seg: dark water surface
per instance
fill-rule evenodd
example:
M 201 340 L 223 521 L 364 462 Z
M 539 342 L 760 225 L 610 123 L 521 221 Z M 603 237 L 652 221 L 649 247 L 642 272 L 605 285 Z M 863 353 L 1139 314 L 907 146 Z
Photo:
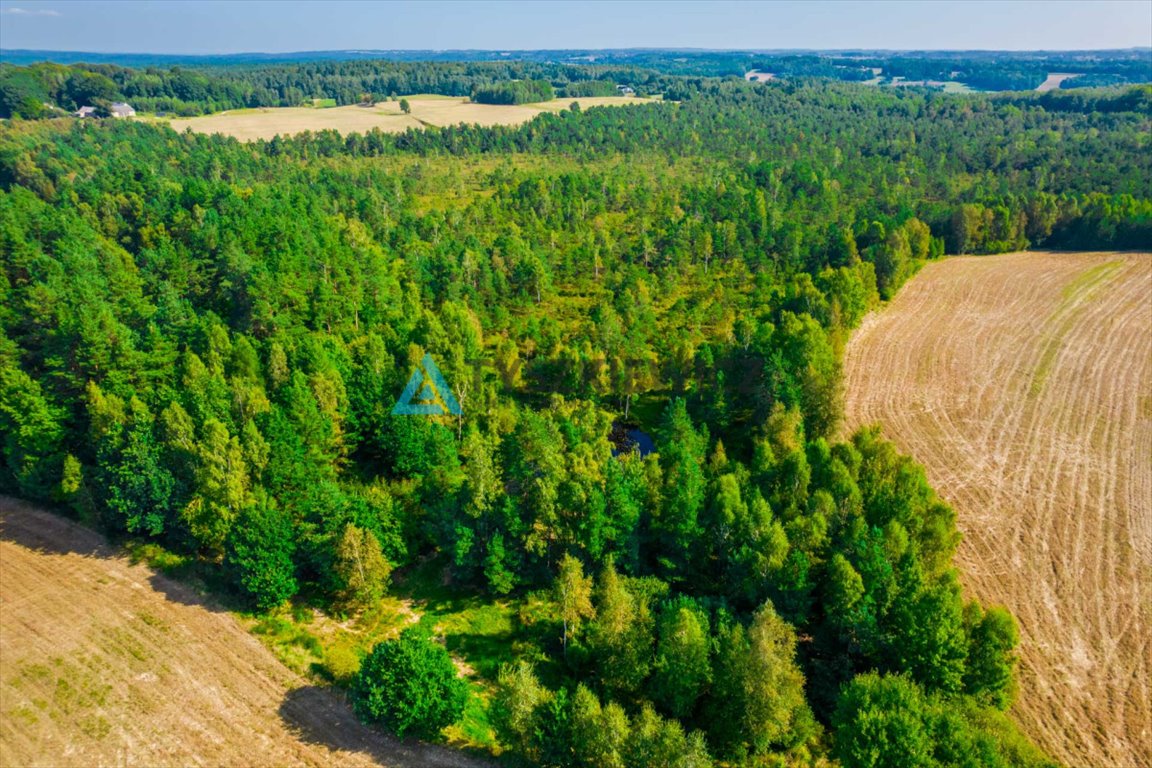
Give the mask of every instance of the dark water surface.
M 647 433 L 639 428 L 627 427 L 619 424 L 615 424 L 610 438 L 613 444 L 613 456 L 633 451 L 637 451 L 641 457 L 648 455 L 656 450 L 653 438 Z

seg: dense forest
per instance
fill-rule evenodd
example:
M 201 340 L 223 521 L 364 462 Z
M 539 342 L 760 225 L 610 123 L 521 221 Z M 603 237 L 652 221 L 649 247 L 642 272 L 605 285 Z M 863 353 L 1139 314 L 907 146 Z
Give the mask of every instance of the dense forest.
M 770 72 L 781 78 L 817 78 L 844 81 L 892 82 L 897 78 L 917 82 L 957 82 L 982 91 L 1034 90 L 1052 72 L 1075 73 L 1060 88 L 1073 89 L 1152 82 L 1152 50 L 1047 53 L 937 52 L 931 55 L 912 52 L 779 53 L 621 50 L 609 51 L 428 52 L 416 61 L 413 52 L 379 52 L 356 57 L 345 51 L 338 59 L 314 56 L 303 62 L 281 57 L 152 57 L 145 55 L 37 56 L 5 51 L 5 63 L 0 63 L 0 118 L 18 114 L 26 119 L 54 116 L 53 106 L 66 110 L 127 99 L 139 110 L 188 116 L 240 108 L 297 106 L 328 98 L 341 105 L 423 93 L 471 97 L 483 103 L 516 104 L 562 96 L 614 96 L 616 84 L 627 86 L 640 96 L 681 90 L 686 78 L 742 78 L 750 71 Z
M 0 126 L 0 491 L 53 504 L 112 535 L 153 542 L 194 561 L 253 611 L 275 611 L 288 600 L 354 616 L 412 569 L 434 567 L 452 589 L 484 601 L 517 601 L 534 650 L 505 646 L 485 704 L 501 746 L 528 762 L 550 766 L 671 766 L 808 764 L 831 758 L 845 766 L 1047 765 L 1002 713 L 1013 700 L 1016 623 L 1006 610 L 965 600 L 951 557 L 959 540 L 953 512 L 930 488 L 920 467 L 871 431 L 840 435 L 840 353 L 850 330 L 930 258 L 1028 247 L 1147 248 L 1152 241 L 1152 180 L 1146 170 L 1152 114 L 1149 90 L 1091 92 L 1071 102 L 1038 96 L 961 97 L 814 81 L 765 85 L 692 78 L 669 83 L 679 102 L 563 111 L 517 127 L 431 129 L 396 135 L 323 132 L 248 144 L 129 121 L 10 121 Z M 431 737 L 459 715 L 470 696 L 425 639 L 408 634 L 371 652 L 350 688 L 358 712 L 399 732 Z M 435 358 L 463 411 L 459 417 L 393 416 L 392 405 L 425 352 Z M 418 709 L 395 710 L 387 694 L 399 668 L 428 683 Z M 628 428 L 652 434 L 655 450 L 636 450 L 619 437 Z
M 546 80 L 522 80 L 521 79 L 484 86 L 477 86 L 472 89 L 471 99 L 477 103 L 498 104 L 520 104 L 547 101 L 555 97 L 555 93 L 552 84 Z M 571 88 L 567 89 L 568 96 L 593 95 L 584 92 L 587 88 Z M 595 84 L 597 90 L 601 89 L 603 81 L 585 81 L 590 84 Z M 616 93 L 615 86 L 609 83 L 612 96 Z
M 608 81 L 614 96 L 616 83 L 630 84 L 640 95 L 659 93 L 669 80 L 653 71 L 629 67 L 583 66 L 510 62 L 468 62 L 417 63 L 376 61 L 345 61 L 287 65 L 241 66 L 207 69 L 183 67 L 132 69 L 112 64 L 62 65 L 44 62 L 23 68 L 0 63 L 0 118 L 17 114 L 27 119 L 54 116 L 53 106 L 66 110 L 127 99 L 140 111 L 195 115 L 240 108 L 300 106 L 320 97 L 344 105 L 422 93 L 470 97 L 481 103 L 515 104 L 552 99 L 554 95 L 604 95 L 603 81 Z

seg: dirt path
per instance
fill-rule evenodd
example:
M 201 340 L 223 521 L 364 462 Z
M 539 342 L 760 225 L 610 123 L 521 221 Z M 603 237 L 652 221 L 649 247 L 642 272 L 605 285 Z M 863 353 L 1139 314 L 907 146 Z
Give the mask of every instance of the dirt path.
M 887 308 L 868 318 L 849 344 L 845 357 L 847 427 L 880 422 L 886 435 L 925 465 L 931 482 L 956 508 L 964 540 L 957 555 L 967 588 L 984 601 L 1007 605 L 1020 621 L 1022 634 L 1019 704 L 1012 710 L 1027 732 L 1057 759 L 1071 766 L 1152 766 L 1152 263 L 1152 254 L 1019 253 L 987 257 L 956 257 L 928 265 Z
M 358 723 L 341 697 L 330 689 L 314 686 L 290 671 L 228 614 L 214 609 L 193 591 L 142 566 L 134 566 L 91 531 L 19 501 L 0 496 L 0 765 L 91 766 L 116 765 L 179 766 L 240 766 L 295 765 L 467 767 L 485 764 L 452 749 L 396 742 Z

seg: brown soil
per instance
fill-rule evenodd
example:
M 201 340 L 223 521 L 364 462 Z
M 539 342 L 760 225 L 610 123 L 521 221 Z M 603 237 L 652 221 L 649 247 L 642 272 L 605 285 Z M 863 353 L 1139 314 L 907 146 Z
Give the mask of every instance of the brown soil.
M 1128 253 L 1034 253 L 954 258 L 930 264 L 885 309 L 869 317 L 848 345 L 845 362 L 847 428 L 878 422 L 888 437 L 926 466 L 930 481 L 956 508 L 964 539 L 957 556 L 966 586 L 982 601 L 1007 605 L 1022 625 L 1020 695 L 1012 714 L 1043 749 L 1070 766 L 1152 766 L 1152 255 Z
M 485 764 L 457 751 L 416 743 L 401 743 L 360 724 L 336 690 L 312 684 L 287 669 L 234 619 L 190 588 L 129 561 L 90 530 L 16 500 L 0 496 L 0 766 L 204 765 L 477 766 Z

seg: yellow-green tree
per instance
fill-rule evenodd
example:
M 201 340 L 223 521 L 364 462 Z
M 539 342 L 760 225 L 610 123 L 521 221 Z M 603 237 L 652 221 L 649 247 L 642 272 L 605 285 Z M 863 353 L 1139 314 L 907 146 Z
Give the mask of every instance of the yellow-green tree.
M 379 541 L 372 532 L 349 523 L 345 525 L 342 535 L 336 545 L 334 569 L 338 584 L 337 603 L 343 609 L 354 612 L 368 608 L 383 597 L 391 571 L 391 566 L 383 555 Z
M 561 561 L 559 571 L 553 589 L 553 597 L 557 612 L 563 626 L 562 646 L 566 655 L 570 637 L 578 633 L 584 621 L 596 616 L 592 601 L 593 583 L 591 577 L 585 576 L 581 562 L 567 553 Z

